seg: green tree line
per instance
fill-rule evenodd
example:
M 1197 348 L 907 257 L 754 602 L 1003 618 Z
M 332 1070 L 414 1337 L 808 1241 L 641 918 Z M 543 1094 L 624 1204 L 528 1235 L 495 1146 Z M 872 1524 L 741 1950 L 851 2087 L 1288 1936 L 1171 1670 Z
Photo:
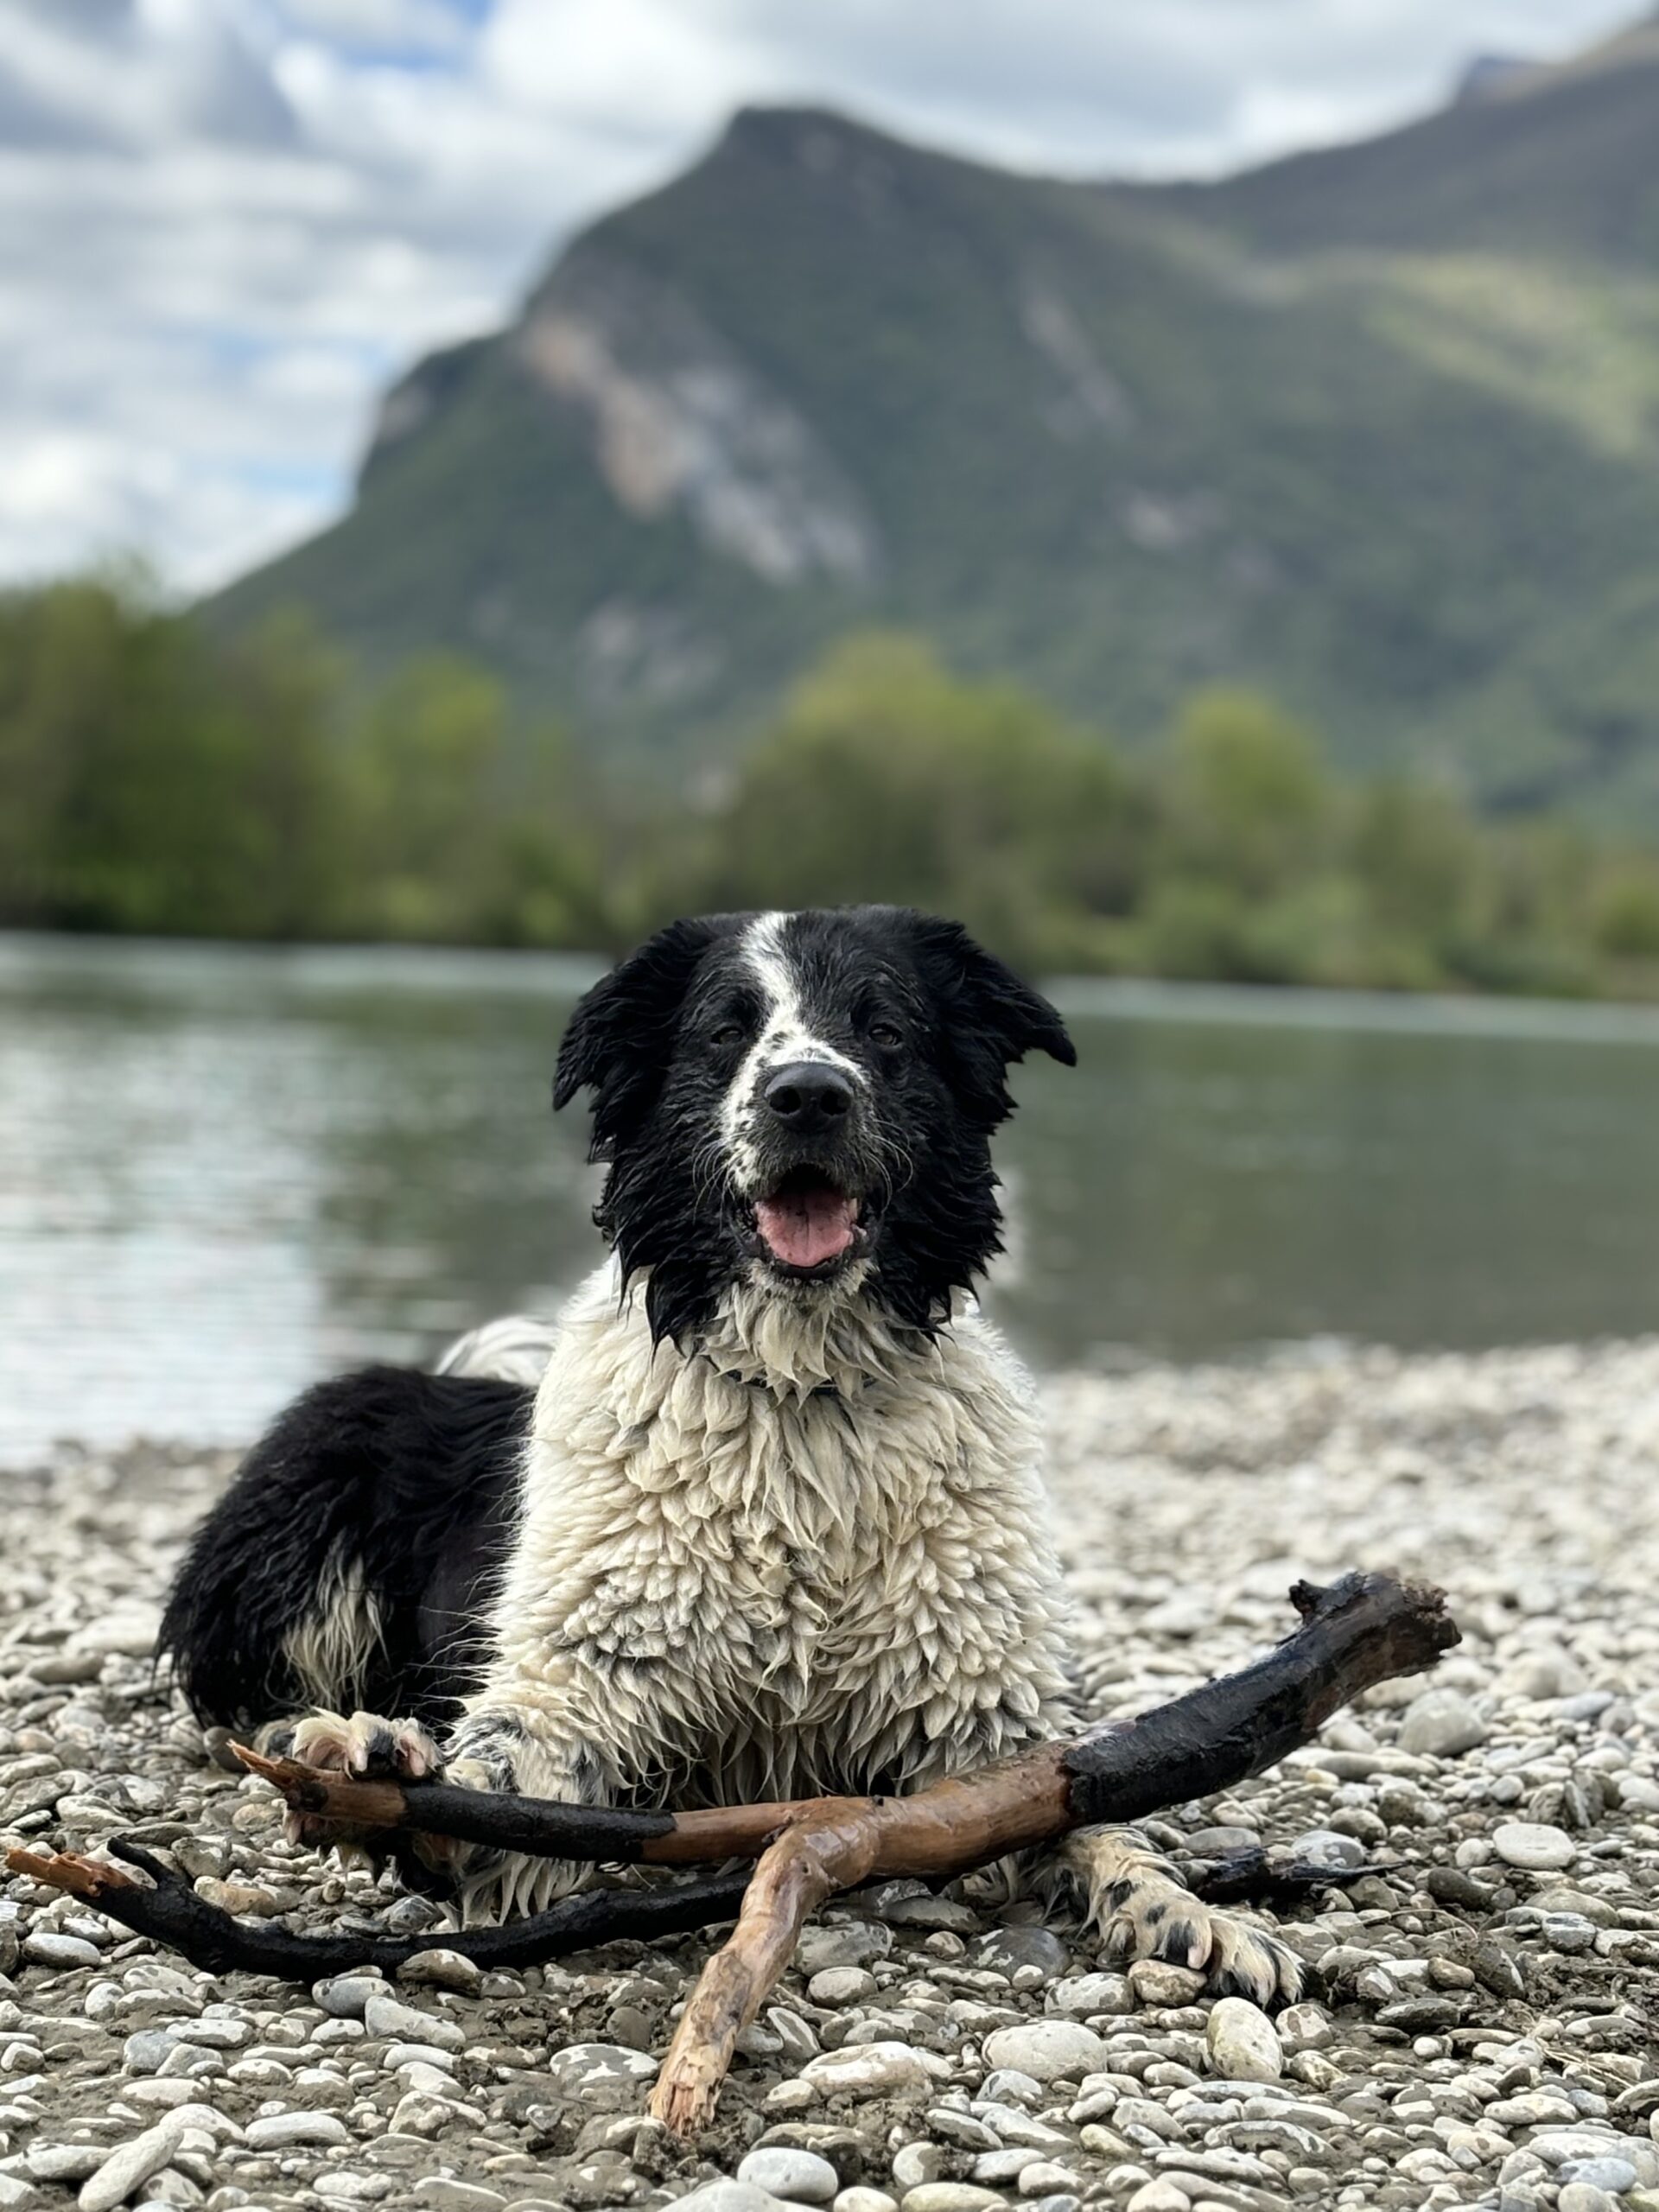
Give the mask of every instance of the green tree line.
M 1128 752 L 1012 685 L 956 677 L 918 640 L 874 634 L 833 652 L 696 804 L 609 779 L 556 728 L 524 724 L 491 676 L 459 658 L 434 655 L 366 688 L 298 614 L 227 643 L 129 586 L 89 580 L 15 594 L 0 601 L 0 924 L 54 929 L 286 939 L 387 939 L 613 950 L 683 911 L 891 898 L 950 912 L 1031 969 L 1386 988 L 1659 997 L 1659 853 L 1554 818 L 1487 822 L 1428 779 L 1342 779 L 1310 734 L 1258 696 L 1217 691 L 1198 696 L 1155 747 Z

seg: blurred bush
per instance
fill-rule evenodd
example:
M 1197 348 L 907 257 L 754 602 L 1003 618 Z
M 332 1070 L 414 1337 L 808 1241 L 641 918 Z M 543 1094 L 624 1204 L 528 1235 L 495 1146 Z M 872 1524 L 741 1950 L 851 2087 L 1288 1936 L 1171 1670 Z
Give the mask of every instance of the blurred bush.
M 1128 753 L 1008 683 L 956 677 L 918 640 L 874 634 L 839 646 L 693 808 L 680 793 L 610 780 L 556 728 L 523 726 L 491 675 L 448 655 L 412 662 L 376 689 L 364 686 L 304 618 L 283 614 L 237 642 L 219 641 L 127 580 L 61 583 L 0 600 L 0 923 L 42 928 L 271 938 L 362 938 L 615 949 L 677 912 L 889 899 L 951 912 L 1027 968 L 1282 983 L 1659 997 L 1659 855 L 1553 820 L 1484 822 L 1429 780 L 1338 781 L 1312 735 L 1259 696 L 1221 690 L 1196 698 L 1160 745 Z

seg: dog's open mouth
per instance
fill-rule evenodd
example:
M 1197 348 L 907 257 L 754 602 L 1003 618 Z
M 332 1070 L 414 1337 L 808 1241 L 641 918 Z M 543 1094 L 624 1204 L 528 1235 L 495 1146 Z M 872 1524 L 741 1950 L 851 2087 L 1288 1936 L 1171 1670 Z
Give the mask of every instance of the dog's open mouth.
M 864 1242 L 859 1198 L 842 1191 L 818 1170 L 799 1169 L 790 1172 L 769 1195 L 755 1203 L 755 1222 L 758 1241 L 764 1255 L 776 1266 L 796 1274 L 830 1274 Z

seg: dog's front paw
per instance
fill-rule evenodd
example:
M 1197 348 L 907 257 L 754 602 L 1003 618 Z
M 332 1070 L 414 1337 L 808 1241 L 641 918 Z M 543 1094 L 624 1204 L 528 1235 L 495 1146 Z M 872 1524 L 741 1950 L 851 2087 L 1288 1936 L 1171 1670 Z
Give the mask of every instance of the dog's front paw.
M 1116 1961 L 1157 1961 L 1202 1973 L 1211 1994 L 1238 1994 L 1264 2006 L 1296 2001 L 1302 1989 L 1302 1967 L 1294 1954 L 1267 1929 L 1231 1913 L 1207 1906 L 1184 1886 L 1173 1870 L 1137 1837 L 1120 1831 L 1086 1831 L 1071 1839 L 1065 1857 L 1084 1892 L 1086 1919 L 1099 1929 L 1107 1956 Z
M 299 1717 L 289 1727 L 290 1756 L 302 1763 L 359 1778 L 385 1777 L 411 1781 L 441 1778 L 443 1762 L 437 1743 L 420 1723 L 412 1719 L 394 1720 L 359 1711 L 347 1717 L 325 1710 Z
M 1171 1877 L 1148 1873 L 1112 1884 L 1101 1923 L 1106 1955 L 1116 1961 L 1158 1960 L 1203 1973 L 1211 1994 L 1243 1996 L 1263 2006 L 1294 2002 L 1301 1993 L 1301 1964 L 1279 1939 L 1264 1929 L 1231 1913 L 1208 1907 Z
M 431 1780 L 442 1777 L 442 1756 L 433 1737 L 416 1720 L 392 1720 L 359 1711 L 349 1716 L 318 1710 L 262 1734 L 262 1747 L 329 1772 L 365 1779 Z M 384 1854 L 386 1839 L 383 1831 L 360 1829 L 322 1815 L 289 1811 L 284 1824 L 289 1841 L 318 1850 L 334 1849 L 343 1864 L 374 1863 Z

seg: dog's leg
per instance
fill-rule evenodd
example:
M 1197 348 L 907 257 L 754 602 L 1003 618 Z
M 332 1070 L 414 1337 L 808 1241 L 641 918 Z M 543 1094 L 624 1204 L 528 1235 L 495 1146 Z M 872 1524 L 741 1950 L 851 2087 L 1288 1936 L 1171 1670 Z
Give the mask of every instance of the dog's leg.
M 1267 1929 L 1237 1916 L 1207 1907 L 1185 1887 L 1175 1870 L 1134 1830 L 1090 1827 L 1069 1836 L 1058 1849 L 1058 1866 L 1081 1891 L 1086 1922 L 1099 1929 L 1108 1957 L 1126 1961 L 1152 1958 L 1202 1972 L 1214 1994 L 1242 1994 L 1262 2005 L 1294 2002 L 1301 1992 L 1301 1967 L 1292 1953 Z
M 614 1802 L 616 1761 L 600 1746 L 597 1730 L 580 1726 L 568 1703 L 531 1694 L 514 1696 L 496 1691 L 474 1704 L 455 1726 L 447 1747 L 446 1778 L 462 1786 L 599 1806 Z M 485 1924 L 544 1910 L 552 1901 L 589 1885 L 594 1869 L 586 1862 L 557 1860 L 442 1842 L 429 1864 L 448 1866 L 457 1879 L 463 1925 Z

